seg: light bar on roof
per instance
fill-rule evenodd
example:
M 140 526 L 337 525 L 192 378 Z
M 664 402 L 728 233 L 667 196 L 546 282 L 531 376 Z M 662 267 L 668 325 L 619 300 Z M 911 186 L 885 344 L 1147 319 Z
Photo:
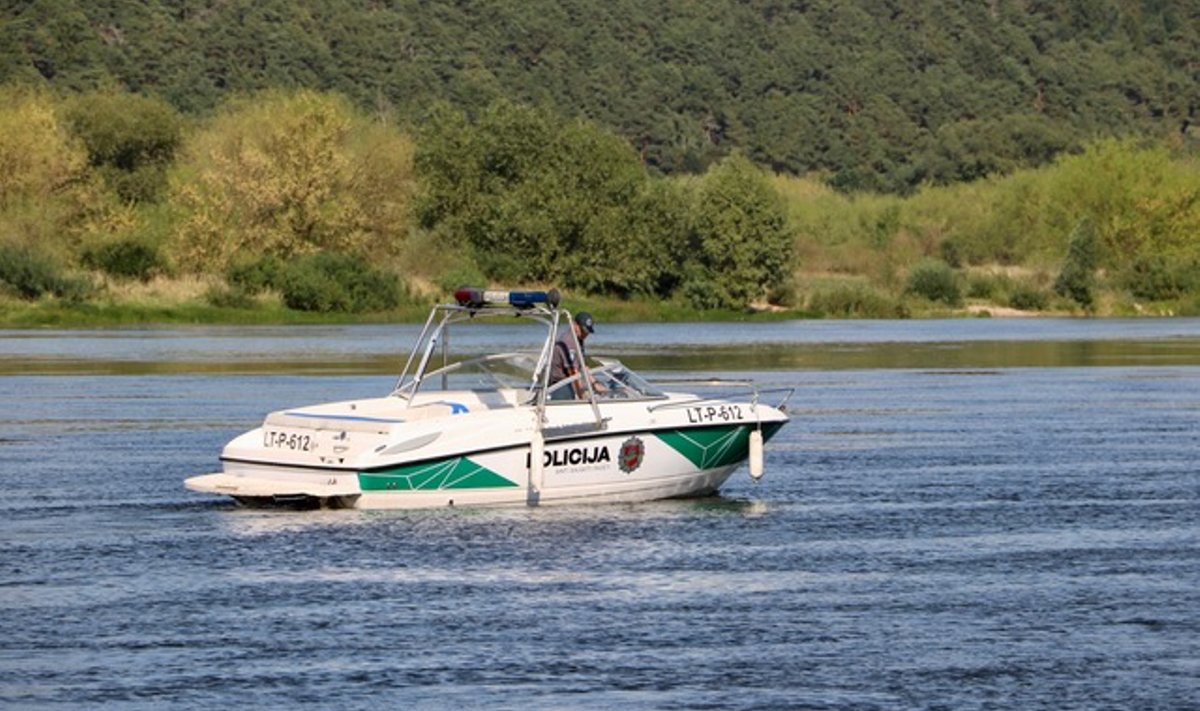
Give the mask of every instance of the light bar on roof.
M 482 308 L 490 306 L 509 307 L 521 309 L 531 308 L 537 304 L 546 304 L 552 308 L 558 307 L 560 295 L 557 289 L 552 289 L 548 291 L 517 291 L 491 290 L 468 287 L 461 287 L 454 292 L 454 299 L 461 306 L 471 308 Z

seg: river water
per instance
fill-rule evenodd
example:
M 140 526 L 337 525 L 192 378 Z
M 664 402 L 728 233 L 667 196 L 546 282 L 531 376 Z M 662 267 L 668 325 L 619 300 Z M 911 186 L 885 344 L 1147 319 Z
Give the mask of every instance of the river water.
M 1196 709 L 1200 700 L 1200 319 L 1025 321 L 787 322 L 772 324 L 601 325 L 590 347 L 649 373 L 673 378 L 752 377 L 764 386 L 795 387 L 791 421 L 767 447 L 767 476 L 757 485 L 739 471 L 717 498 L 626 506 L 405 512 L 251 510 L 182 489 L 183 477 L 216 469 L 220 446 L 273 408 L 387 392 L 416 327 L 185 328 L 87 331 L 0 331 L 0 708 L 295 708 L 429 708 Z M 455 342 L 469 350 L 517 339 L 507 325 Z

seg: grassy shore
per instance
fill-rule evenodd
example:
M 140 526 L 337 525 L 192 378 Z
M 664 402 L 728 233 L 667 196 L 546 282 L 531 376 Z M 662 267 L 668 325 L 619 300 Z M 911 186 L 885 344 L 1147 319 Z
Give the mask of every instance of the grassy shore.
M 261 303 L 249 308 L 218 307 L 196 300 L 152 304 L 116 301 L 72 303 L 58 299 L 27 301 L 0 299 L 0 328 L 94 328 L 151 325 L 215 324 L 232 325 L 300 325 L 366 323 L 414 323 L 424 321 L 435 298 L 424 302 L 411 304 L 390 311 L 371 313 L 314 313 L 290 310 L 274 303 Z M 625 301 L 589 297 L 578 299 L 567 298 L 565 305 L 574 312 L 588 310 L 603 322 L 678 322 L 701 321 L 769 320 L 812 317 L 806 312 L 789 310 L 750 311 L 746 312 L 700 311 L 676 304 L 645 301 Z

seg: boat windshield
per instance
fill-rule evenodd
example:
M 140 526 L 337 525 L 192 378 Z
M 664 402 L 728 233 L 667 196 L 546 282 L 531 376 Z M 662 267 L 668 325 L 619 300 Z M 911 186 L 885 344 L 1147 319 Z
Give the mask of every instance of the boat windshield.
M 470 358 L 427 373 L 419 383 L 422 390 L 456 391 L 460 390 L 491 391 L 503 389 L 525 390 L 531 400 L 541 384 L 534 378 L 538 362 L 537 355 L 532 353 L 505 353 Z M 602 360 L 599 365 L 590 369 L 597 386 L 597 398 L 601 400 L 635 400 L 664 398 L 665 394 L 616 360 Z M 415 383 L 409 380 L 396 393 L 406 398 L 412 394 Z M 571 387 L 573 378 L 550 385 L 550 391 Z
M 604 360 L 600 368 L 593 368 L 592 373 L 602 390 L 597 396 L 608 399 L 651 399 L 664 398 L 665 394 L 634 372 L 630 370 L 620 362 L 615 360 Z
M 535 386 L 534 375 L 538 360 L 536 354 L 522 353 L 503 353 L 472 358 L 448 365 L 425 374 L 420 382 L 422 389 L 439 390 L 479 390 L 522 389 L 532 391 Z M 410 379 L 399 389 L 398 394 L 406 396 L 411 394 L 416 383 Z

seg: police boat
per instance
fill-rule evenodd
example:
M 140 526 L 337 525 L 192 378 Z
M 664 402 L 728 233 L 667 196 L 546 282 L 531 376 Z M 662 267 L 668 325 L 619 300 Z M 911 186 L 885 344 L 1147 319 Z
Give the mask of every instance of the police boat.
M 738 467 L 747 463 L 753 479 L 763 476 L 763 445 L 789 420 L 784 409 L 793 389 L 759 390 L 748 382 L 744 391 L 715 396 L 664 391 L 615 360 L 595 359 L 556 383 L 551 377 L 556 342 L 564 339 L 582 355 L 569 311 L 561 307 L 558 291 L 500 291 L 464 288 L 455 291 L 455 302 L 434 306 L 392 392 L 386 396 L 285 409 L 268 414 L 261 426 L 230 440 L 221 453 L 222 472 L 187 478 L 184 485 L 192 491 L 229 496 L 244 504 L 367 509 L 633 502 L 714 494 Z M 450 349 L 450 331 L 488 319 L 528 321 L 542 332 L 541 348 L 456 359 Z M 780 399 L 774 406 L 763 401 L 767 395 Z

